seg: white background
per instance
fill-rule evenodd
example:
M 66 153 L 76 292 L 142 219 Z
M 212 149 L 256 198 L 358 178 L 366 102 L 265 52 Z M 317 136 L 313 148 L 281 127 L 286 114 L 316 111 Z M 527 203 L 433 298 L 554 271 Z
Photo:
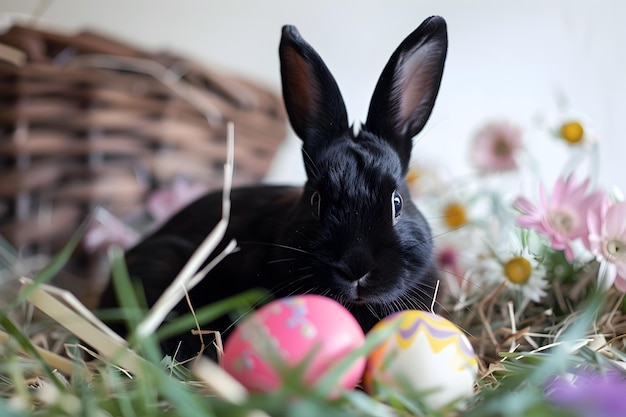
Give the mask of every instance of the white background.
M 343 92 L 351 120 L 363 120 L 377 77 L 395 47 L 427 16 L 438 13 L 448 20 L 450 48 L 440 95 L 430 122 L 416 141 L 414 156 L 417 160 L 434 162 L 457 177 L 470 172 L 467 155 L 471 136 L 486 120 L 506 119 L 523 126 L 528 150 L 539 159 L 542 177 L 550 183 L 570 153 L 568 148 L 547 135 L 548 126 L 559 121 L 558 98 L 564 95 L 573 109 L 589 117 L 601 143 L 600 181 L 604 187 L 617 186 L 626 192 L 626 134 L 626 1 L 535 0 L 515 1 L 491 0 L 416 0 L 410 1 L 318 0 L 309 2 L 282 0 L 177 0 L 38 1 L 32 0 L 0 0 L 0 20 L 5 27 L 13 21 L 42 12 L 36 20 L 47 27 L 67 30 L 94 29 L 151 50 L 167 49 L 190 56 L 214 68 L 235 71 L 280 92 L 277 50 L 282 25 L 288 23 L 297 25 L 302 34 L 320 53 L 335 76 Z M 301 182 L 303 178 L 297 139 L 291 137 L 281 151 L 268 180 L 280 182 Z

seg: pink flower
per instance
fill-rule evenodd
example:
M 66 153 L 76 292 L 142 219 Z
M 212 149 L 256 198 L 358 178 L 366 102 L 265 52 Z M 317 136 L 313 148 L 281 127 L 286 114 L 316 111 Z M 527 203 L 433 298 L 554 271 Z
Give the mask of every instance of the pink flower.
M 470 156 L 472 164 L 476 167 L 478 171 L 482 174 L 504 171 L 512 171 L 517 170 L 518 166 L 516 158 L 518 152 L 523 148 L 522 133 L 520 128 L 508 122 L 502 121 L 496 121 L 486 125 L 476 133 L 473 139 Z
M 436 257 L 436 262 L 438 267 L 445 279 L 449 292 L 456 298 L 461 298 L 462 294 L 463 282 L 465 271 L 461 264 L 461 254 L 459 248 L 450 245 L 437 248 Z
M 588 217 L 589 231 L 590 232 L 588 249 L 593 253 L 600 264 L 599 277 L 602 284 L 607 288 L 614 284 L 617 289 L 626 293 L 626 202 L 617 203 L 611 206 L 608 198 L 604 198 L 599 211 L 590 213 Z
M 588 193 L 589 179 L 577 185 L 572 175 L 565 179 L 559 178 L 556 183 L 550 198 L 546 196 L 543 185 L 540 185 L 540 203 L 538 207 L 525 198 L 521 197 L 516 200 L 515 205 L 523 214 L 516 221 L 517 225 L 529 229 L 533 229 L 550 238 L 552 248 L 565 251 L 565 255 L 570 262 L 574 259 L 573 251 L 570 244 L 579 237 L 588 248 L 588 242 L 589 230 L 587 224 L 587 218 L 589 214 L 598 210 L 605 194 L 600 191 Z
M 457 249 L 451 246 L 441 248 L 437 251 L 436 258 L 438 266 L 442 269 L 453 274 L 458 277 L 462 277 L 463 273 L 461 268 L 459 259 L 460 255 Z
M 85 248 L 90 252 L 105 252 L 111 245 L 117 245 L 124 249 L 126 249 L 138 242 L 140 235 L 133 229 L 128 226 L 122 221 L 104 209 L 98 207 L 94 219 L 91 223 L 83 241 Z
M 204 194 L 207 190 L 206 186 L 196 183 L 191 183 L 182 179 L 176 179 L 169 188 L 163 188 L 153 193 L 149 198 L 146 204 L 148 213 L 152 216 L 157 224 L 161 224 L 171 217 L 175 213 L 194 200 Z

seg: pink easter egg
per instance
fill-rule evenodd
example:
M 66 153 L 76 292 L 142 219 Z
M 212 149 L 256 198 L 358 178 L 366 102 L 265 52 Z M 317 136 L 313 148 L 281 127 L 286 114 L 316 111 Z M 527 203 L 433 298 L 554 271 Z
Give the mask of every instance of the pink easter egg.
M 309 360 L 304 375 L 305 381 L 313 385 L 336 363 L 364 343 L 364 334 L 358 323 L 348 310 L 332 299 L 316 295 L 299 295 L 276 300 L 264 306 L 250 316 L 237 327 L 226 341 L 222 361 L 223 367 L 249 390 L 259 392 L 268 392 L 280 387 L 282 383 L 280 372 L 276 369 L 281 363 L 289 367 L 297 366 L 304 360 Z M 352 366 L 343 374 L 339 382 L 339 386 L 346 389 L 353 389 L 361 378 L 365 365 L 365 358 L 363 357 L 353 362 Z

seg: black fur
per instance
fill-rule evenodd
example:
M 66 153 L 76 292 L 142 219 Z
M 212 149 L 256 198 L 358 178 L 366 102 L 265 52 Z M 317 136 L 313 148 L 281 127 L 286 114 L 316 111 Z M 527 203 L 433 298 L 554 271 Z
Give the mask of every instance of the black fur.
M 412 202 L 405 181 L 414 136 L 422 129 L 432 110 L 442 75 L 447 46 L 446 24 L 439 16 L 428 19 L 401 43 L 387 64 L 375 89 L 366 123 L 356 137 L 348 123 L 343 99 L 334 79 L 319 55 L 301 37 L 294 26 L 284 26 L 280 48 L 283 95 L 292 126 L 303 142 L 303 155 L 308 179 L 304 187 L 258 186 L 233 190 L 231 219 L 225 242 L 235 237 L 241 250 L 225 258 L 190 294 L 193 305 L 199 307 L 254 287 L 268 289 L 274 297 L 306 293 L 322 294 L 338 300 L 354 314 L 365 332 L 381 318 L 393 312 L 409 308 L 428 309 L 432 301 L 436 279 L 432 256 L 432 238 L 428 224 Z M 132 277 L 141 280 L 148 304 L 152 305 L 177 274 L 193 252 L 221 217 L 221 192 L 202 197 L 181 211 L 159 230 L 127 252 L 126 261 Z M 163 349 L 172 354 L 179 340 L 183 342 L 178 360 L 193 356 L 199 349 L 198 337 L 185 334 L 166 342 Z M 227 331 L 232 322 L 227 316 L 204 327 L 213 330 Z M 117 306 L 114 293 L 110 285 L 103 295 L 101 307 Z M 402 215 L 394 216 L 392 199 L 398 193 L 403 199 Z M 181 302 L 175 310 L 180 314 L 188 312 L 187 302 Z

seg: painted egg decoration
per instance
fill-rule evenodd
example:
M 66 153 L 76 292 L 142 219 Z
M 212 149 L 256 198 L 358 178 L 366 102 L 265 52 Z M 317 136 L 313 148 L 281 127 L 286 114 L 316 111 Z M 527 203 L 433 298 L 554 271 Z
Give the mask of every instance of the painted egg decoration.
M 425 311 L 407 310 L 392 315 L 382 320 L 373 327 L 371 332 L 387 329 L 393 334 L 369 353 L 363 380 L 366 391 L 384 401 L 389 390 L 399 391 L 408 396 L 422 395 L 421 399 L 429 407 L 436 410 L 469 397 L 473 394 L 478 370 L 476 355 L 468 339 L 456 325 L 442 317 Z
M 226 341 L 222 361 L 223 368 L 251 391 L 266 392 L 278 389 L 282 385 L 280 366 L 292 367 L 301 364 L 305 360 L 309 361 L 304 372 L 304 378 L 307 383 L 314 384 L 327 372 L 330 367 L 361 346 L 365 339 L 364 333 L 353 315 L 339 303 L 329 298 L 316 295 L 299 295 L 276 300 L 265 305 L 245 319 L 233 332 Z M 338 388 L 353 389 L 362 377 L 366 359 L 362 357 L 355 361 L 349 369 L 340 377 Z

